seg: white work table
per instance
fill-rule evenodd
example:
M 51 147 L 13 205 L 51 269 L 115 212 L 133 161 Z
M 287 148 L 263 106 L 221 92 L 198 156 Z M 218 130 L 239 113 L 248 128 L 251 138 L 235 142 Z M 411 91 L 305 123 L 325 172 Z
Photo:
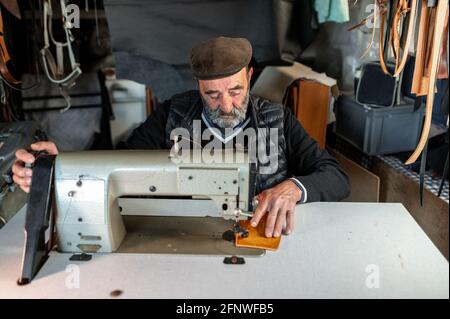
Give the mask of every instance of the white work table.
M 295 230 L 292 235 L 283 237 L 279 250 L 260 257 L 245 257 L 246 265 L 224 265 L 222 256 L 144 254 L 97 254 L 89 261 L 69 261 L 70 254 L 53 252 L 34 280 L 27 286 L 17 286 L 24 241 L 23 229 L 25 210 L 21 210 L 0 232 L 0 298 L 109 298 L 112 291 L 119 290 L 123 292 L 119 298 L 449 298 L 449 265 L 447 261 L 401 204 L 335 203 L 314 203 L 298 206 L 296 213 Z M 79 288 L 73 287 L 74 269 L 79 269 Z M 378 282 L 379 288 L 373 287 Z

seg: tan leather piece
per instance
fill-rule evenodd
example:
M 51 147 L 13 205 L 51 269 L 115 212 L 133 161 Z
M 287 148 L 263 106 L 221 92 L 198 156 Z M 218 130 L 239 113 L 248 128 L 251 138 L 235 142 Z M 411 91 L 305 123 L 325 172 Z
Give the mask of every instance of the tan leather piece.
M 424 73 L 425 65 L 426 47 L 428 30 L 429 10 L 426 1 L 421 0 L 421 12 L 419 25 L 415 64 L 412 84 L 411 93 L 415 94 L 419 96 L 426 95 L 426 86 L 422 84 L 423 82 L 422 77 Z
M 448 11 L 445 20 L 444 35 L 442 41 L 441 47 L 441 51 L 439 55 L 439 64 L 437 73 L 437 78 L 440 79 L 445 79 L 449 77 L 448 54 L 447 48 L 448 34 Z
M 436 12 L 436 16 L 434 22 L 433 34 L 429 56 L 429 61 L 425 60 L 427 56 L 427 52 L 421 52 L 420 57 L 418 50 L 415 69 L 419 65 L 422 69 L 414 70 L 414 77 L 418 76 L 419 78 L 413 79 L 413 85 L 416 79 L 416 89 L 418 85 L 421 89 L 425 88 L 427 97 L 425 119 L 424 124 L 419 142 L 415 150 L 408 160 L 404 163 L 409 164 L 414 163 L 418 158 L 422 152 L 428 140 L 428 137 L 431 125 L 432 113 L 435 91 L 435 87 L 440 50 L 445 24 L 445 20 L 448 14 L 448 0 L 439 0 L 437 7 L 430 10 Z M 424 45 L 429 41 L 422 38 L 423 42 L 419 41 L 418 46 L 423 50 L 427 49 Z M 422 9 L 429 10 L 426 6 L 426 0 L 422 0 Z M 428 30 L 428 26 L 420 26 L 418 30 Z M 427 13 L 427 20 L 423 22 L 426 24 L 428 20 L 429 13 Z M 428 65 L 428 71 L 426 69 Z M 420 22 L 422 23 L 422 18 Z
M 278 249 L 281 241 L 281 236 L 277 238 L 271 237 L 269 238 L 265 236 L 266 218 L 267 214 L 266 216 L 262 218 L 256 228 L 254 228 L 250 225 L 250 221 L 239 221 L 241 228 L 247 229 L 249 233 L 249 236 L 245 238 L 242 237 L 238 234 L 235 235 L 235 242 L 237 247 L 244 247 L 255 248 L 266 249 L 274 251 Z

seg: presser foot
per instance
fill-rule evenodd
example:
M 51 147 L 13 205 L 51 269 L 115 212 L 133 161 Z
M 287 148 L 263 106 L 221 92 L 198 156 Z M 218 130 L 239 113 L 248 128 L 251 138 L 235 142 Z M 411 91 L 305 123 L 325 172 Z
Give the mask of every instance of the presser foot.
M 241 227 L 239 222 L 236 222 L 234 225 L 234 229 L 233 227 L 234 234 L 238 234 L 240 237 L 245 238 L 249 236 L 249 231 L 245 228 Z
M 235 222 L 232 229 L 226 231 L 222 234 L 222 238 L 227 241 L 234 242 L 235 242 L 235 237 L 236 233 L 239 237 L 243 238 L 247 238 L 249 235 L 249 231 L 246 229 L 240 226 L 239 222 Z

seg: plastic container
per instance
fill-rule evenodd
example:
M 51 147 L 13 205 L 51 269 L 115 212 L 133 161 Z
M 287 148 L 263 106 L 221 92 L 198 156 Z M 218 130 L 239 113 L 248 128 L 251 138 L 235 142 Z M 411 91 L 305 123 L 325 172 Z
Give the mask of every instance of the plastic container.
M 418 142 L 422 128 L 425 109 L 424 105 L 419 109 L 414 112 L 414 100 L 410 99 L 406 99 L 399 105 L 391 107 L 374 107 L 357 103 L 353 97 L 343 95 L 338 100 L 336 108 L 336 134 L 368 155 L 377 155 L 404 152 L 414 150 Z

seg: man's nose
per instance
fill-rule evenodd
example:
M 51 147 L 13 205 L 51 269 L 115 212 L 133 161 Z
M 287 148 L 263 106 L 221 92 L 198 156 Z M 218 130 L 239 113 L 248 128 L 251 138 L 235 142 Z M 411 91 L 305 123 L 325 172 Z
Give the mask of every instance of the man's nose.
M 222 112 L 226 114 L 231 113 L 234 107 L 232 98 L 226 94 L 224 94 L 222 98 L 221 104 L 220 107 Z

